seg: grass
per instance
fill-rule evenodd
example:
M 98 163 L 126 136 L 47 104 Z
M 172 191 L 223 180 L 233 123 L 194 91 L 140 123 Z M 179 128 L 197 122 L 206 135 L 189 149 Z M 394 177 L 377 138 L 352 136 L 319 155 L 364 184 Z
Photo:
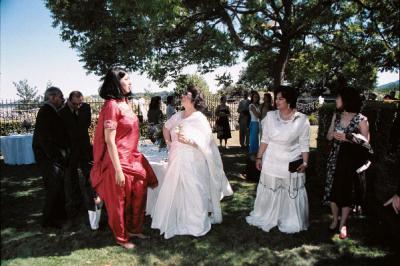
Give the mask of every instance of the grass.
M 222 152 L 226 171 L 235 192 L 234 196 L 223 201 L 224 220 L 222 224 L 213 226 L 211 231 L 205 237 L 178 236 L 166 241 L 159 235 L 158 231 L 150 229 L 150 218 L 146 219 L 145 232 L 151 236 L 150 240 L 134 241 L 136 248 L 129 252 L 116 245 L 111 233 L 106 224 L 102 225 L 99 231 L 92 232 L 86 222 L 86 216 L 83 212 L 81 219 L 60 230 L 44 230 L 39 226 L 43 197 L 42 183 L 40 173 L 35 165 L 25 166 L 1 166 L 1 265 L 179 265 L 272 265 L 276 264 L 289 265 L 377 265 L 388 264 L 398 258 L 393 243 L 385 240 L 367 218 L 357 217 L 351 219 L 351 239 L 343 241 L 339 240 L 337 235 L 332 235 L 326 230 L 330 221 L 328 210 L 320 206 L 323 183 L 317 175 L 311 171 L 308 173 L 307 186 L 310 204 L 310 230 L 289 236 L 274 229 L 267 233 L 248 225 L 245 220 L 253 205 L 256 188 L 255 183 L 244 180 L 240 173 L 245 168 L 245 157 L 237 147 Z

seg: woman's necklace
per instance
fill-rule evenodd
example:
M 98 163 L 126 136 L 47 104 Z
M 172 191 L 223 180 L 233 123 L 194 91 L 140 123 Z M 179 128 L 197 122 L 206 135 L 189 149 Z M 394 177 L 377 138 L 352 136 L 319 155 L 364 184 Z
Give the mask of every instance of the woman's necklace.
M 289 115 L 285 115 L 280 111 L 279 110 L 279 115 L 281 119 L 282 120 L 286 121 L 290 121 L 292 118 L 294 114 L 294 111 L 292 110 L 287 114 Z

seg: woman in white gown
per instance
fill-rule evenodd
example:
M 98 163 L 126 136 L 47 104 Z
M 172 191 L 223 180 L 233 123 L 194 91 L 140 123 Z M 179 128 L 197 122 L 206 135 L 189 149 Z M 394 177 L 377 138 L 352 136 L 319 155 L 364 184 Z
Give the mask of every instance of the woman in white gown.
M 280 86 L 276 92 L 276 104 L 277 110 L 268 112 L 262 123 L 262 131 L 263 133 L 261 143 L 256 160 L 256 167 L 261 171 L 260 180 L 257 189 L 257 194 L 253 210 L 246 219 L 249 224 L 256 226 L 267 232 L 273 227 L 278 226 L 279 230 L 286 233 L 294 233 L 308 229 L 308 200 L 305 185 L 305 170 L 307 166 L 309 155 L 310 126 L 307 116 L 295 111 L 297 97 L 294 88 L 287 86 Z M 293 173 L 289 172 L 289 162 L 295 165 Z
M 163 131 L 165 140 L 169 147 L 168 168 L 152 214 L 152 228 L 159 229 L 161 234 L 167 239 L 177 235 L 186 235 L 201 236 L 206 234 L 211 228 L 211 223 L 222 223 L 222 217 L 220 201 L 224 196 L 232 195 L 232 190 L 225 175 L 219 151 L 214 141 L 211 128 L 206 118 L 200 111 L 203 107 L 203 100 L 197 88 L 190 86 L 182 97 L 182 101 L 185 111 L 176 113 L 165 123 Z

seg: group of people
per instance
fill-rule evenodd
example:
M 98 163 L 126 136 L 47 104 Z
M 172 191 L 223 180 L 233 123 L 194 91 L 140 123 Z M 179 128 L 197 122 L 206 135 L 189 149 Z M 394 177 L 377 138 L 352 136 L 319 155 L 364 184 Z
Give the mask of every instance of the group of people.
M 89 177 L 93 155 L 88 130 L 91 123 L 91 109 L 89 104 L 83 102 L 83 94 L 78 91 L 71 92 L 65 105 L 62 91 L 56 87 L 49 87 L 45 93 L 45 103 L 40 109 L 37 115 L 32 146 L 37 163 L 42 173 L 45 191 L 45 201 L 42 224 L 45 227 L 60 227 L 69 218 L 73 219 L 78 215 L 83 206 L 88 211 L 89 221 L 92 229 L 98 229 L 101 210 L 101 201 L 97 194 L 90 184 Z
M 237 110 L 239 114 L 239 134 L 240 146 L 243 148 L 248 148 L 250 156 L 254 157 L 257 152 L 259 148 L 260 142 L 260 138 L 262 135 L 262 127 L 260 127 L 260 123 L 266 116 L 268 112 L 274 110 L 274 106 L 272 96 L 268 91 L 264 95 L 262 104 L 260 104 L 260 94 L 256 91 L 251 91 L 249 99 L 249 94 L 246 90 L 243 93 L 243 99 L 239 103 Z M 253 160 L 256 158 L 252 158 Z
M 130 238 L 135 237 L 141 239 L 147 238 L 143 231 L 147 190 L 158 186 L 158 179 L 144 155 L 138 151 L 139 131 L 139 121 L 128 103 L 131 94 L 131 82 L 128 73 L 121 68 L 113 67 L 107 72 L 99 93 L 105 101 L 99 115 L 93 145 L 93 155 L 82 156 L 82 149 L 89 149 L 87 135 L 88 121 L 80 117 L 87 107 L 74 98 L 82 95 L 74 92 L 65 106 L 61 109 L 63 98 L 60 89 L 51 88 L 46 91 L 47 101 L 38 114 L 33 146 L 36 158 L 43 172 L 46 192 L 46 203 L 43 213 L 44 225 L 53 225 L 63 217 L 61 195 L 69 195 L 68 188 L 61 194 L 61 188 L 66 184 L 64 176 L 78 176 L 82 182 L 81 191 L 89 186 L 85 193 L 95 210 L 104 202 L 108 217 L 108 223 L 118 244 L 128 249 L 135 248 Z M 246 131 L 250 127 L 249 152 L 255 154 L 255 166 L 261 173 L 253 209 L 245 221 L 268 232 L 273 226 L 286 233 L 296 233 L 308 228 L 309 203 L 305 186 L 306 178 L 305 174 L 309 161 L 310 124 L 306 115 L 296 111 L 297 94 L 295 88 L 288 86 L 279 86 L 275 91 L 275 105 L 273 109 L 271 94 L 265 94 L 263 106 L 259 104 L 259 94 L 253 91 L 250 101 L 247 94 L 239 104 L 241 139 L 242 148 L 246 146 Z M 203 236 L 210 231 L 212 223 L 222 223 L 221 198 L 232 195 L 233 191 L 225 174 L 219 150 L 213 138 L 213 131 L 204 113 L 206 109 L 202 93 L 195 86 L 189 86 L 181 98 L 184 111 L 172 112 L 163 127 L 163 135 L 168 148 L 168 167 L 155 206 L 151 213 L 151 228 L 156 229 L 167 239 L 177 235 Z M 325 200 L 330 203 L 332 214 L 331 230 L 339 230 L 341 238 L 347 238 L 347 222 L 351 206 L 360 202 L 363 191 L 362 175 L 368 167 L 371 153 L 367 118 L 360 114 L 361 101 L 357 93 L 349 87 L 338 93 L 336 101 L 337 112 L 333 117 L 327 138 L 334 141 L 328 163 L 328 175 L 325 191 Z M 226 98 L 222 97 L 216 112 L 219 125 L 229 125 L 228 117 L 230 112 L 226 105 Z M 218 133 L 221 143 L 230 136 L 226 130 Z M 78 134 L 66 129 L 79 128 L 71 124 L 77 123 L 83 131 Z M 162 113 L 149 114 L 149 119 L 160 119 Z M 67 132 L 70 136 L 62 138 L 68 143 L 54 141 Z M 160 99 L 155 99 L 151 105 L 159 109 Z M 85 163 L 93 159 L 93 166 Z M 259 145 L 259 129 L 262 141 Z M 168 103 L 173 106 L 170 97 Z M 90 183 L 88 171 L 90 167 Z

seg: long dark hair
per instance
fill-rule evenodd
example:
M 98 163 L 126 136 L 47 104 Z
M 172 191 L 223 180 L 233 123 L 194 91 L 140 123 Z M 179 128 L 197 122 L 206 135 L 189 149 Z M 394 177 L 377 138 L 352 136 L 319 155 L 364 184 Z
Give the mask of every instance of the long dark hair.
M 149 106 L 149 110 L 159 110 L 161 106 L 161 97 L 159 96 L 154 96 L 153 98 L 152 96 Z
M 188 86 L 186 91 L 191 93 L 191 100 L 196 110 L 204 113 L 206 111 L 206 107 L 205 103 L 204 98 L 201 92 L 196 86 L 191 85 L 189 86 Z
M 260 104 L 260 96 L 258 92 L 256 91 L 252 91 L 251 94 L 251 99 L 250 103 L 253 104 L 254 102 L 254 97 L 257 96 L 258 96 L 258 102 L 257 100 L 256 104 Z
M 343 88 L 338 90 L 337 95 L 338 97 L 340 94 L 342 101 L 343 105 L 340 111 L 346 111 L 352 113 L 359 113 L 361 109 L 362 105 L 362 101 L 359 92 L 357 92 L 354 88 L 350 87 L 345 87 Z
M 120 80 L 127 75 L 127 72 L 123 69 L 119 67 L 111 67 L 108 71 L 104 78 L 104 79 L 103 83 L 99 89 L 99 96 L 104 99 L 106 100 L 113 99 L 123 99 L 123 98 L 131 96 L 131 92 L 127 95 L 123 95 L 120 85 Z

